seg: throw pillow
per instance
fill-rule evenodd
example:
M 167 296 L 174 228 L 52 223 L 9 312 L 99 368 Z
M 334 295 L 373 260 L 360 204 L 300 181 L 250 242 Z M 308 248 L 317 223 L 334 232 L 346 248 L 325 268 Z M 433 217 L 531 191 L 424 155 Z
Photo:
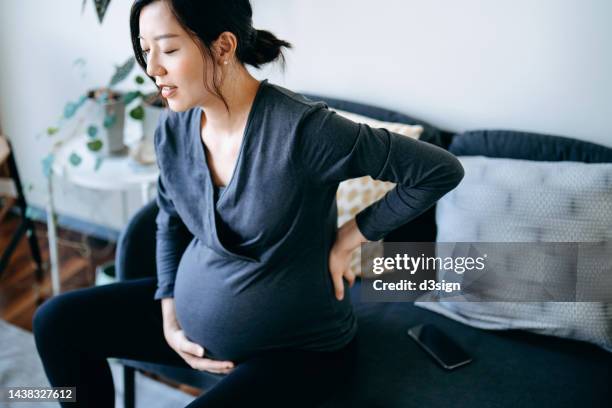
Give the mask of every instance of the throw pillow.
M 459 157 L 465 171 L 465 176 L 460 185 L 437 203 L 436 218 L 438 229 L 437 242 L 595 242 L 612 240 L 612 163 L 591 164 L 565 161 L 551 162 L 490 158 L 479 156 Z M 488 329 L 522 329 L 544 334 L 592 342 L 612 351 L 612 305 L 598 302 L 434 302 L 420 301 L 415 304 L 471 326 Z M 545 258 L 540 256 L 539 262 L 544 262 Z

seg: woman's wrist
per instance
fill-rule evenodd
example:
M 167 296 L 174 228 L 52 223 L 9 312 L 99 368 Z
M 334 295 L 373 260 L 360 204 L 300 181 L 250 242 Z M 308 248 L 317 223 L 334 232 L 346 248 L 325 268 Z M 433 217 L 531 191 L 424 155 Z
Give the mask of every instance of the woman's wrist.
M 176 316 L 174 298 L 163 298 L 161 300 L 163 323 L 164 329 L 180 329 Z
M 368 239 L 363 235 L 359 229 L 355 218 L 354 218 L 344 223 L 338 231 L 338 237 L 337 241 L 339 241 L 340 249 L 345 251 L 350 252 L 359 247 L 361 243 L 368 242 Z

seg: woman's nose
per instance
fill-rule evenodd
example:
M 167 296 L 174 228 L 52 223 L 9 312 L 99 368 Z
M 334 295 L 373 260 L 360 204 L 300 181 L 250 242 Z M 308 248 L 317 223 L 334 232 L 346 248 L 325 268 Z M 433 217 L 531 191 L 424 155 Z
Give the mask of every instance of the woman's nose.
M 147 65 L 146 71 L 149 76 L 153 77 L 158 76 L 162 76 L 165 72 L 164 68 L 156 62 L 153 58 L 149 58 L 149 62 L 148 60 Z

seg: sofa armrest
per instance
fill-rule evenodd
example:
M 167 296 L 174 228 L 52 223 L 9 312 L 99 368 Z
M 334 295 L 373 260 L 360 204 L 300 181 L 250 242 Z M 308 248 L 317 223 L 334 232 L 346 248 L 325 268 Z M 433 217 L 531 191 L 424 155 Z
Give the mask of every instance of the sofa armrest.
M 119 281 L 156 276 L 155 250 L 156 248 L 156 223 L 155 221 L 158 211 L 157 201 L 153 200 L 140 209 L 137 213 L 132 216 L 124 230 L 121 233 L 118 240 L 115 261 L 116 273 Z

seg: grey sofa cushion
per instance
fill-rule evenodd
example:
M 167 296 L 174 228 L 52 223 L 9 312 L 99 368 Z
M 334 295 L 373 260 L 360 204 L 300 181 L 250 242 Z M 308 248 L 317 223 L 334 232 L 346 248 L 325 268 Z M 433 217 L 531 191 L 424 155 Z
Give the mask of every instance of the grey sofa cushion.
M 466 176 L 458 187 L 438 202 L 436 216 L 438 227 L 437 242 L 595 242 L 612 240 L 612 163 L 590 164 L 575 162 L 544 162 L 521 160 L 488 158 L 480 156 L 460 157 Z M 612 351 L 612 308 L 606 304 L 590 302 L 438 302 L 417 302 L 418 306 L 424 307 L 471 326 L 489 329 L 524 329 L 539 333 L 590 341 Z M 553 262 L 540 255 L 536 263 L 525 259 L 524 267 L 534 276 L 543 271 Z M 528 254 L 517 254 L 516 258 L 519 262 Z M 515 280 L 519 281 L 520 277 L 516 272 Z

